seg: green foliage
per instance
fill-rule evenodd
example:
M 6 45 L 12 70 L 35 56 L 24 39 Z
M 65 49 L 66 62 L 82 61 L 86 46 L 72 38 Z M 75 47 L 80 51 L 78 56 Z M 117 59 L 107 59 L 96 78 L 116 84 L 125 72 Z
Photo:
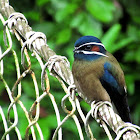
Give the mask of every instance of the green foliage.
M 64 29 L 60 31 L 62 32 L 59 32 L 57 38 L 56 42 L 58 45 L 61 44 L 65 43 L 69 41 L 71 36 L 71 30 L 67 28 Z
M 73 18 L 71 24 L 71 26 L 77 29 L 78 29 L 79 32 L 83 35 L 91 35 L 91 34 L 98 37 L 101 37 L 102 33 L 102 27 L 100 23 L 95 19 L 92 18 L 91 15 L 87 14 L 89 13 L 82 12 L 84 13 L 80 13 Z M 82 22 L 85 21 L 87 22 Z M 88 26 L 88 30 L 87 28 Z
M 93 16 L 93 17 L 102 22 L 111 22 L 113 19 L 113 12 L 115 9 L 113 2 L 110 0 L 87 0 L 86 3 L 86 8 Z
M 47 38 L 47 42 L 51 49 L 52 49 L 59 55 L 66 56 L 72 66 L 73 60 L 73 52 L 74 42 L 80 37 L 84 35 L 91 35 L 99 37 L 102 41 L 106 48 L 109 52 L 113 53 L 120 63 L 124 71 L 128 92 L 128 99 L 130 106 L 132 117 L 134 124 L 140 124 L 140 106 L 139 102 L 140 94 L 139 95 L 140 89 L 139 87 L 140 83 L 140 66 L 140 15 L 139 8 L 140 2 L 136 0 L 114 0 L 84 0 L 86 1 L 78 0 L 73 0 L 69 2 L 68 0 L 37 0 L 33 2 L 25 0 L 22 1 L 16 1 L 18 2 L 11 1 L 10 4 L 18 11 L 23 13 L 27 18 L 33 30 L 42 32 L 46 34 Z M 48 96 L 41 101 L 41 107 L 45 109 L 39 113 L 46 114 L 40 118 L 39 123 L 44 135 L 44 139 L 48 140 L 51 139 L 53 133 L 57 125 L 56 118 L 54 114 L 54 110 L 51 102 Z M 22 81 L 22 100 L 24 105 L 30 110 L 31 105 L 35 100 L 35 96 L 33 82 L 30 76 L 26 76 Z M 16 80 L 16 73 L 13 56 L 11 52 L 4 59 L 4 77 L 8 84 L 11 89 Z M 59 108 L 61 115 L 62 120 L 66 115 L 62 110 L 60 103 L 62 98 L 65 94 L 57 80 L 51 76 L 49 76 L 51 88 L 51 92 L 54 96 Z M 72 119 L 69 119 L 63 127 L 63 138 L 68 140 L 69 139 L 79 139 L 78 133 L 76 128 Z M 3 107 L 5 115 L 6 115 L 9 102 L 4 86 L 0 79 L 0 105 Z M 19 128 L 23 138 L 25 133 L 25 129 L 28 125 L 26 117 L 23 117 L 24 113 L 18 105 L 18 109 L 19 121 L 18 128 Z M 106 136 L 104 132 L 92 118 L 91 128 L 93 132 L 97 139 L 106 139 Z M 32 64 L 32 68 L 36 74 L 37 80 L 39 87 L 40 94 L 42 94 L 42 91 L 40 87 L 40 80 L 41 70 L 39 65 L 35 58 L 30 55 Z M 20 51 L 20 45 L 13 36 L 13 47 L 18 55 L 19 61 L 21 56 Z M 3 42 L 3 27 L 0 23 L 0 44 L 2 47 L 2 51 L 4 52 L 6 48 Z M 80 102 L 85 114 L 90 110 L 89 106 L 84 102 Z M 10 113 L 11 118 L 14 118 L 13 112 Z M 4 132 L 3 127 L 0 131 L 0 132 Z M 0 116 L 0 118 L 0 124 L 2 121 Z M 87 138 L 85 133 L 84 132 L 85 138 Z
M 36 0 L 36 5 L 41 7 L 48 3 L 50 0 Z
M 49 139 L 49 138 L 51 134 L 51 130 L 53 129 L 54 131 L 57 126 L 56 116 L 55 115 L 51 115 L 49 116 L 48 116 L 42 119 L 42 117 L 38 122 L 39 124 L 42 129 L 41 129 L 43 133 L 44 139 Z
M 105 45 L 107 50 L 110 52 L 112 52 L 112 51 L 114 47 L 115 42 L 118 37 L 121 30 L 121 25 L 119 24 L 115 24 L 111 27 L 110 28 L 104 35 L 102 39 L 103 44 Z

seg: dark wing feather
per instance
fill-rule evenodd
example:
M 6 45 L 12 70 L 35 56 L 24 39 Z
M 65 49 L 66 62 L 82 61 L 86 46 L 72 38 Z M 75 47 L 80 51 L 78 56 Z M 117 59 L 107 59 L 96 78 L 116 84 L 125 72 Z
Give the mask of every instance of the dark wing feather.
M 120 85 L 118 81 L 117 80 L 116 76 L 120 76 L 119 75 L 113 74 L 113 70 L 112 66 L 108 63 L 105 63 L 104 66 L 104 74 L 100 79 L 101 82 L 103 87 L 105 88 L 108 93 L 118 112 L 123 121 L 127 122 L 131 122 L 130 113 L 130 111 L 127 100 L 127 96 L 125 90 L 124 85 Z M 119 74 L 119 72 L 117 73 Z

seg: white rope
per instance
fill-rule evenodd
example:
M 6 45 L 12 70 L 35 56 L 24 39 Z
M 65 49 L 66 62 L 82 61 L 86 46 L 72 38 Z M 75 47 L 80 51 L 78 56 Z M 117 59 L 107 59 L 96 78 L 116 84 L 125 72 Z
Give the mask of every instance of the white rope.
M 30 51 L 33 51 L 33 49 L 37 51 L 37 53 L 39 49 L 40 51 L 40 47 L 44 45 L 46 45 L 47 40 L 45 34 L 41 32 L 29 31 L 31 32 L 27 32 L 26 35 L 26 40 L 27 38 L 26 42 L 25 42 L 28 47 Z M 36 41 L 37 44 L 35 45 L 32 43 L 37 39 L 43 39 L 44 42 L 39 41 L 39 42 Z
M 69 62 L 65 56 L 54 55 L 52 56 L 47 60 L 49 61 L 45 64 L 43 70 L 42 68 L 41 79 L 41 85 L 43 92 L 45 90 L 44 81 L 44 76 L 46 67 L 48 67 L 48 69 L 50 73 L 50 75 L 54 76 L 55 78 L 55 76 L 52 72 L 52 70 L 54 66 L 54 65 L 58 64 L 56 63 L 62 61 L 62 62 L 66 62 L 66 64 L 69 68 L 70 65 Z M 61 71 L 60 70 L 62 69 L 59 68 L 59 71 L 56 72 L 60 75 L 61 78 L 63 78 L 63 75 Z M 59 67 L 61 66 L 59 65 L 56 66 Z
M 8 25 L 9 28 L 12 29 L 12 27 L 16 25 L 17 23 L 18 18 L 19 19 L 24 20 L 27 25 L 28 23 L 28 22 L 24 15 L 23 14 L 18 12 L 15 12 L 11 14 L 8 18 L 9 19 L 5 21 L 4 26 Z
M 24 50 L 26 46 L 28 47 L 30 51 L 33 51 L 33 48 L 39 55 L 39 51 L 41 47 L 41 46 L 46 45 L 47 40 L 45 34 L 41 33 L 43 32 L 39 32 L 29 31 L 31 32 L 27 32 L 26 35 L 26 39 L 27 39 L 23 44 L 21 51 L 21 63 L 25 69 L 25 65 L 24 61 L 25 63 L 24 58 Z M 37 41 L 37 39 L 40 39 L 40 41 Z M 35 43 L 37 44 L 34 44 Z
M 117 130 L 117 138 L 116 136 L 115 140 L 119 140 L 122 136 L 122 135 L 128 131 L 132 131 L 136 133 L 140 139 L 140 127 L 138 126 L 127 122 L 126 124 L 125 122 L 125 124 L 118 127 Z

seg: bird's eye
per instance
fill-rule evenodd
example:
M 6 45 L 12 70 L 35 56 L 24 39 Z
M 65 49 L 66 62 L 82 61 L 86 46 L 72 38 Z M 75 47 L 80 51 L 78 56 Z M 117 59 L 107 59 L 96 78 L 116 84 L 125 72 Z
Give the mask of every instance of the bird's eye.
M 91 50 L 92 51 L 94 51 L 99 52 L 100 50 L 99 46 L 93 46 Z
M 91 45 L 86 45 L 85 48 L 85 50 L 90 51 L 92 47 Z

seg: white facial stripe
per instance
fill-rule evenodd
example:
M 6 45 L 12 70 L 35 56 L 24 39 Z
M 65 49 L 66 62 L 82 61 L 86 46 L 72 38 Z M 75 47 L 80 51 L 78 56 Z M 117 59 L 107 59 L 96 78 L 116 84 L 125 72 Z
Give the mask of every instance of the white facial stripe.
M 99 45 L 104 47 L 105 49 L 105 46 L 101 43 L 94 42 L 91 42 L 83 44 L 78 47 L 75 48 L 78 49 L 86 45 L 93 45 L 91 44 L 95 45 Z
M 88 51 L 80 51 L 78 52 L 83 52 L 85 54 L 95 54 L 103 56 L 108 57 L 108 56 L 102 53 L 93 51 L 92 52 Z

